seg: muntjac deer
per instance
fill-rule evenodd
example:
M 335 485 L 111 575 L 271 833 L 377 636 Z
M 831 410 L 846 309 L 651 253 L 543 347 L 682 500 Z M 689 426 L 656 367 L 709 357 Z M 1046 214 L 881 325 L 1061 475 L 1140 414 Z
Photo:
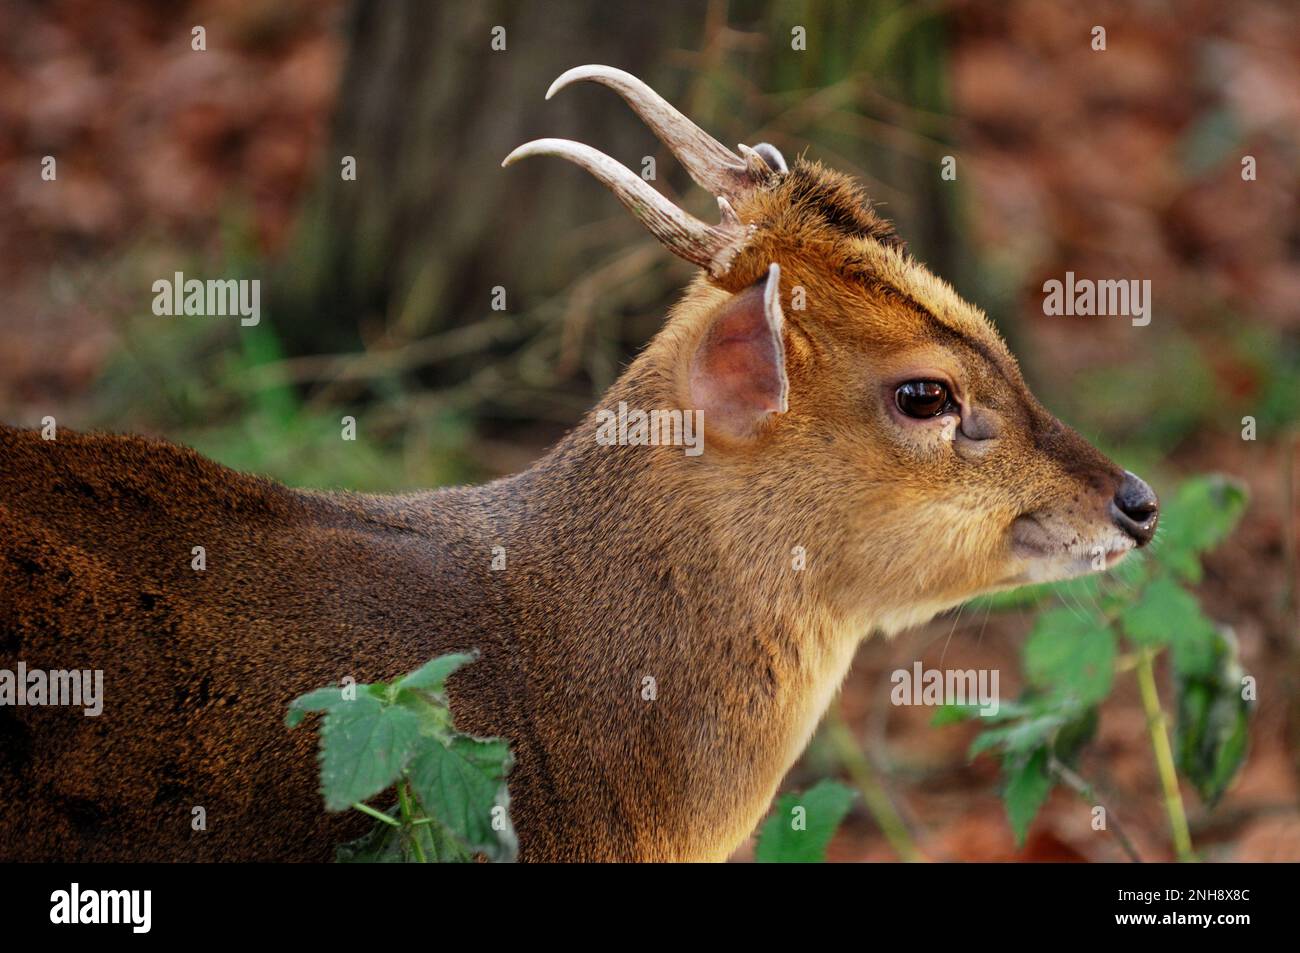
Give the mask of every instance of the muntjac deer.
M 598 439 L 606 416 L 594 411 L 527 472 L 486 485 L 389 496 L 297 491 L 225 468 L 179 446 L 128 436 L 0 431 L 0 667 L 103 670 L 102 716 L 66 708 L 0 707 L 0 857 L 51 859 L 322 860 L 368 821 L 322 811 L 312 735 L 283 724 L 291 698 L 349 675 L 361 683 L 393 678 L 444 652 L 477 649 L 481 658 L 452 677 L 449 696 L 462 731 L 509 739 L 515 753 L 511 806 L 523 860 L 724 860 L 752 830 L 836 692 L 864 635 L 899 632 L 983 592 L 1097 571 L 1153 538 L 1156 496 L 1050 414 L 1029 393 L 1014 359 L 985 316 L 909 256 L 850 179 L 809 160 L 788 164 L 769 144 L 727 150 L 637 79 L 616 69 L 586 65 L 562 75 L 550 92 L 582 79 L 604 84 L 628 102 L 721 208 L 717 225 L 693 219 L 620 164 L 582 143 L 544 138 L 508 156 L 560 155 L 594 174 L 669 250 L 702 268 L 659 332 L 604 396 L 598 409 L 702 411 L 703 453 L 640 438 Z M 191 829 L 193 807 L 206 809 L 207 830 Z M 206 568 L 192 568 L 194 546 L 205 547 Z

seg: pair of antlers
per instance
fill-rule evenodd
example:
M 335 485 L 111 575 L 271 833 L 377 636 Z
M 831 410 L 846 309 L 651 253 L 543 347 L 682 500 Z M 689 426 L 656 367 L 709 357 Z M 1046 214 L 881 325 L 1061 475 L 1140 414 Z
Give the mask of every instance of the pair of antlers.
M 574 82 L 589 80 L 605 85 L 620 95 L 680 161 L 694 181 L 716 197 L 722 217 L 718 225 L 708 225 L 677 207 L 640 177 L 604 153 L 576 141 L 554 138 L 536 139 L 517 148 L 501 163 L 504 167 L 531 155 L 553 155 L 568 159 L 588 171 L 614 193 L 633 215 L 673 253 L 708 270 L 714 278 L 724 276 L 752 230 L 738 218 L 731 202 L 788 169 L 779 151 L 764 142 L 753 148 L 739 144 L 739 155 L 726 148 L 636 77 L 619 69 L 591 64 L 567 70 L 550 86 L 545 99 Z

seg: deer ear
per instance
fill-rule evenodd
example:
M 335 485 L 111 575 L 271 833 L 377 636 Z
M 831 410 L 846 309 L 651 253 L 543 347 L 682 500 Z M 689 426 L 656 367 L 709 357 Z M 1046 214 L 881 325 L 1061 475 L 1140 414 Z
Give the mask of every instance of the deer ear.
M 780 303 L 780 268 L 772 262 L 765 280 L 738 294 L 719 307 L 693 357 L 688 378 L 693 406 L 703 411 L 703 424 L 733 438 L 750 438 L 771 414 L 787 411 L 788 385 L 783 337 L 784 316 Z

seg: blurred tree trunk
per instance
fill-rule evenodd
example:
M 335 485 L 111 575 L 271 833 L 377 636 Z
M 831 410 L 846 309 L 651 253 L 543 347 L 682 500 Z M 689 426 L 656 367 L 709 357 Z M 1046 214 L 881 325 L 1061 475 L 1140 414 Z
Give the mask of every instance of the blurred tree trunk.
M 426 0 L 356 3 L 346 24 L 348 47 L 332 137 L 292 246 L 272 283 L 273 318 L 286 350 L 292 353 L 351 350 L 383 333 L 398 341 L 415 338 L 486 315 L 493 286 L 506 287 L 509 304 L 554 291 L 573 275 L 585 228 L 622 213 L 617 203 L 579 171 L 559 160 L 536 159 L 505 170 L 499 163 L 513 148 L 535 137 L 556 136 L 583 140 L 635 167 L 654 141 L 611 93 L 573 90 L 548 103 L 543 98 L 550 81 L 570 67 L 592 61 L 620 66 L 655 81 L 665 51 L 679 44 L 683 34 L 698 34 L 702 19 L 687 0 L 610 7 L 604 0 L 579 0 L 565 4 L 431 3 Z M 342 156 L 356 157 L 357 180 L 345 182 L 340 176 Z M 506 51 L 490 47 L 495 26 L 505 27 Z

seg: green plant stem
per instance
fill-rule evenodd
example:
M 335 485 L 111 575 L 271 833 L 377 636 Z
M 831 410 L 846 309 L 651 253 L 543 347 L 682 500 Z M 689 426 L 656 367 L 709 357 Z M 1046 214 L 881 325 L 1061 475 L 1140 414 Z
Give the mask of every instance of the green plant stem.
M 403 835 L 408 836 L 414 853 L 419 863 L 427 863 L 426 858 L 418 834 L 414 832 L 410 808 L 410 800 L 406 781 L 402 779 L 397 786 L 397 790 L 404 830 Z
M 867 808 L 896 853 L 904 862 L 921 862 L 927 859 L 918 849 L 904 822 L 876 777 L 874 769 L 864 754 L 844 718 L 840 707 L 835 705 L 826 723 L 830 739 L 853 781 L 862 794 Z
M 1143 649 L 1139 654 L 1136 673 L 1164 795 L 1177 858 L 1184 863 L 1196 860 L 1167 731 L 1165 714 L 1160 702 L 1155 680 L 1152 649 Z
M 400 827 L 401 825 L 398 821 L 386 814 L 359 802 L 353 802 L 352 808 L 368 815 L 377 820 L 394 827 Z

